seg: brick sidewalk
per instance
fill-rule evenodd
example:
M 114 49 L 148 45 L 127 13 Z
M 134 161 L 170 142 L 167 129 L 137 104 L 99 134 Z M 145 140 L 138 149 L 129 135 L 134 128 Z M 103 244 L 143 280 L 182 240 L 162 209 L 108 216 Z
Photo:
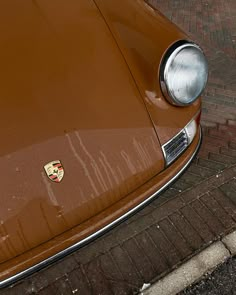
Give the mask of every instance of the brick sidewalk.
M 210 68 L 210 77 L 208 86 L 204 96 L 202 121 L 204 137 L 200 153 L 189 168 L 177 182 L 157 199 L 141 211 L 105 235 L 69 256 L 45 269 L 29 277 L 12 287 L 2 290 L 1 294 L 84 294 L 131 294 L 137 292 L 142 287 L 143 283 L 153 282 L 160 278 L 220 237 L 236 228 L 236 46 L 236 24 L 234 20 L 236 13 L 236 3 L 232 0 L 225 1 L 219 0 L 198 1 L 194 0 L 149 0 L 153 4 L 187 32 L 204 48 L 208 57 Z

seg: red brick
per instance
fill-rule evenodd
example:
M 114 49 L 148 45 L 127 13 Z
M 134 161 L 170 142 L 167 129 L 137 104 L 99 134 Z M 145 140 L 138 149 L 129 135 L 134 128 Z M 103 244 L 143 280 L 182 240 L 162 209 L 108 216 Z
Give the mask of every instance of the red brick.
M 190 206 L 185 206 L 185 207 L 181 209 L 181 212 L 191 225 L 198 233 L 204 241 L 206 243 L 210 242 L 214 237 L 214 236 L 211 231 L 207 224 L 204 221 L 197 213 L 197 212 L 193 210 Z
M 128 255 L 121 247 L 122 246 L 116 246 L 115 248 L 111 249 L 111 253 L 114 260 L 119 269 L 119 270 L 122 274 L 124 279 L 128 284 L 132 286 L 132 292 L 137 292 L 139 288 L 142 284 L 142 279 L 140 275 L 138 273 L 135 266 Z
M 156 225 L 149 228 L 147 232 L 148 232 L 154 242 L 156 246 L 160 251 L 161 255 L 165 258 L 169 265 L 172 266 L 178 263 L 181 259 L 181 257 L 174 244 L 169 241 L 166 236 L 162 231 L 159 226 L 160 225 Z
M 194 174 L 189 171 L 188 171 L 182 175 L 181 180 L 182 180 L 187 183 L 193 185 L 195 185 L 203 180 L 203 178 L 201 176 Z
M 109 282 L 110 283 L 111 293 L 117 294 L 126 294 L 130 289 L 130 287 L 128 286 L 126 281 L 115 263 L 113 258 L 110 253 L 106 253 L 106 255 L 103 255 L 99 258 L 102 271 L 105 277 Z M 82 294 L 88 294 L 85 292 L 80 292 L 79 295 Z
M 198 158 L 207 159 L 208 159 L 209 153 L 210 152 L 203 148 L 201 149 L 200 150 L 197 156 Z
M 233 219 L 236 223 L 236 205 L 235 203 L 236 199 L 235 195 L 236 191 L 232 192 L 235 194 L 231 198 L 226 197 L 224 193 L 222 193 L 226 191 L 221 187 L 213 191 L 212 190 L 212 194 L 216 200 L 220 205 Z
M 107 280 L 103 273 L 101 268 L 101 264 L 99 258 L 96 259 L 91 261 L 86 265 L 84 267 L 84 271 L 90 283 L 91 289 L 91 293 L 94 294 L 102 294 L 106 295 L 111 294 L 111 288 L 109 280 Z
M 161 220 L 167 216 L 171 214 L 177 210 L 178 210 L 185 205 L 185 202 L 181 199 L 183 198 L 179 197 L 166 202 L 161 206 L 157 207 L 152 213 L 152 215 L 156 222 L 157 222 Z
M 230 143 L 229 141 L 229 147 L 232 149 L 236 150 L 236 142 L 231 141 Z
M 200 151 L 200 152 L 203 151 L 210 153 L 209 152 L 219 153 L 220 147 L 218 146 L 213 145 L 206 142 L 206 136 L 205 138 L 204 136 L 205 140 L 204 138 L 203 141 Z
M 228 145 L 227 141 L 221 140 L 221 138 L 217 138 L 208 136 L 204 138 L 203 141 L 204 144 L 207 144 L 211 146 L 220 147 L 224 146 L 227 147 Z
M 37 292 L 36 294 L 41 295 L 57 295 L 57 291 L 53 285 L 51 285 Z M 24 293 L 19 293 L 19 295 L 22 294 Z M 8 294 L 10 295 L 10 293 Z
M 211 153 L 209 155 L 209 159 L 214 161 L 222 163 L 226 165 L 235 164 L 236 162 L 236 158 L 231 157 L 226 155 L 220 154 L 221 155 L 217 154 Z
M 231 138 L 235 138 L 236 134 L 236 127 L 232 126 L 224 125 L 219 125 L 219 132 L 225 133 L 231 136 Z
M 145 282 L 149 282 L 155 275 L 155 271 L 146 255 L 142 252 L 135 239 L 132 238 L 126 241 L 125 241 L 123 245 L 123 249 L 125 249 L 132 261 L 143 280 Z
M 208 225 L 211 230 L 215 235 L 216 236 L 221 234 L 224 232 L 224 228 L 223 226 L 210 210 L 199 200 L 196 200 L 191 203 L 191 207 L 194 209 L 204 222 Z
M 179 178 L 172 186 L 172 187 L 180 192 L 184 191 L 191 187 L 192 185 L 188 183 L 183 180 L 181 179 L 183 178 Z
M 225 124 L 227 123 L 227 119 L 220 117 L 208 114 L 202 114 L 202 116 L 201 120 L 203 121 L 215 123 L 220 124 Z
M 198 175 L 204 178 L 207 178 L 211 176 L 215 173 L 213 170 L 198 166 L 194 164 L 191 164 L 189 168 L 188 167 L 188 171 L 190 171 L 190 172 Z
M 228 148 L 222 148 L 221 147 L 220 152 L 222 155 L 226 155 L 231 157 L 236 158 L 236 150 L 235 150 Z
M 71 290 L 71 292 L 70 294 L 90 294 L 91 292 L 91 291 L 88 279 L 87 278 L 80 268 L 76 269 L 74 269 L 68 276 L 68 282 L 70 286 Z M 74 290 L 74 293 L 73 292 Z
M 192 253 L 191 248 L 188 243 L 188 242 L 183 239 L 180 229 L 178 232 L 176 225 L 168 219 L 167 218 L 165 219 L 159 223 L 160 228 L 165 235 L 172 244 L 177 250 L 181 259 L 185 259 L 184 258 Z
M 227 183 L 223 184 L 220 188 L 221 191 L 235 204 L 236 204 L 236 188 L 235 179 L 232 180 Z
M 228 120 L 228 125 L 231 126 L 235 126 L 236 128 L 236 120 Z
M 235 118 L 235 114 L 228 111 L 224 111 L 221 109 L 208 109 L 207 115 L 208 114 L 213 115 L 226 120 L 234 120 Z M 227 107 L 223 107 L 223 109 L 225 108 Z
M 13 286 L 8 287 L 3 289 L 1 289 L 0 294 L 3 295 L 13 295 L 30 294 L 36 294 L 36 291 L 32 285 L 27 281 L 23 281 L 19 282 Z M 52 293 L 52 295 L 57 295 L 54 293 Z
M 182 235 L 187 243 L 190 245 L 193 250 L 195 250 L 199 249 L 203 245 L 203 241 L 200 236 L 197 232 L 184 217 L 184 216 L 179 213 L 176 212 L 170 216 L 170 219 L 177 229 Z
M 160 274 L 165 271 L 168 267 L 167 260 L 160 250 L 159 248 L 162 240 L 159 241 L 157 240 L 158 246 L 156 246 L 153 240 L 149 234 L 148 233 L 148 232 L 144 231 L 135 237 L 140 247 L 145 255 L 147 256 L 153 267 L 155 269 L 156 275 Z M 149 229 L 150 234 L 152 230 Z M 155 226 L 153 226 L 153 229 L 155 229 Z M 153 235 L 154 240 L 156 239 Z
M 54 287 L 56 292 L 55 292 L 57 295 L 72 294 L 71 286 L 70 285 L 68 281 L 70 280 L 66 277 L 68 276 L 65 276 L 55 281 L 53 284 Z
M 213 161 L 209 160 L 203 159 L 200 158 L 198 161 L 198 165 L 206 168 L 214 170 L 216 172 L 218 172 L 224 170 L 227 166 L 226 164 Z
M 227 132 L 227 129 L 225 130 L 224 131 L 211 129 L 210 131 L 209 129 L 209 135 L 212 137 L 220 138 L 223 142 L 223 140 L 227 142 L 232 139 L 233 136 L 232 135 L 230 132 Z
M 234 225 L 234 223 L 232 219 L 226 212 L 217 202 L 213 197 L 214 193 L 210 194 L 210 193 L 201 197 L 201 200 L 208 208 L 218 219 L 225 228 L 228 229 L 232 228 Z

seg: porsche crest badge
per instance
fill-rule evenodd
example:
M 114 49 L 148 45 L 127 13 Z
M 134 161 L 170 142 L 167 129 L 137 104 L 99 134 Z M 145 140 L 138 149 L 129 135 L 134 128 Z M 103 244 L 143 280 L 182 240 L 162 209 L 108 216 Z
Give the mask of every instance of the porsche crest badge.
M 51 180 L 58 183 L 63 179 L 64 173 L 64 169 L 60 161 L 58 160 L 56 160 L 49 163 L 44 166 L 45 171 L 50 180 Z

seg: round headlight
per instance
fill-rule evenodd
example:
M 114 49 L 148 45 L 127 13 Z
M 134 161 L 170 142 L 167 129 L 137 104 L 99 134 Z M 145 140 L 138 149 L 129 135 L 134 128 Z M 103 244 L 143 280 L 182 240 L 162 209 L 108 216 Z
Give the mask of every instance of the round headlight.
M 182 106 L 191 104 L 199 97 L 205 88 L 208 76 L 208 65 L 205 57 L 201 49 L 195 44 L 189 43 L 185 43 L 167 54 L 162 65 L 160 74 L 161 80 L 161 87 L 164 94 L 167 100 L 173 104 Z

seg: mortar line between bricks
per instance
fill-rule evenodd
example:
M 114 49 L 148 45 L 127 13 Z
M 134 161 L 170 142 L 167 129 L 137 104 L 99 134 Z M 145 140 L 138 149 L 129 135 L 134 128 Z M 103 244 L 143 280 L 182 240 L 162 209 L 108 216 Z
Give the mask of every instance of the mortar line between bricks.
M 204 205 L 208 208 L 208 211 L 209 209 L 214 216 L 215 216 L 222 226 L 223 226 L 224 230 L 228 230 L 227 229 L 224 224 L 219 217 L 215 214 L 214 213 L 211 208 L 207 206 L 207 204 Z M 228 214 L 224 209 L 217 201 L 214 197 L 210 192 L 208 192 L 205 194 L 212 198 L 214 199 L 214 200 L 220 208 L 224 210 L 224 213 L 225 211 L 228 216 Z M 204 203 L 203 201 L 202 203 Z
M 146 232 L 147 234 L 150 239 L 157 250 L 164 258 L 166 262 L 167 265 L 170 266 L 172 266 L 169 263 L 167 258 L 165 254 L 160 247 L 156 244 L 151 235 L 147 230 Z M 168 239 L 161 229 L 160 228 L 159 223 L 158 225 L 158 222 L 155 226 L 159 226 L 159 228 L 157 229 L 161 230 L 161 232 L 167 240 L 168 241 L 172 244 Z M 155 225 L 151 225 L 153 226 Z
M 147 233 L 152 242 L 155 246 L 157 250 L 165 259 L 165 261 L 168 266 L 168 267 L 172 267 L 170 263 L 169 262 L 168 258 L 166 256 L 165 252 L 162 251 L 164 250 L 160 249 L 162 248 L 157 245 L 159 244 L 156 244 L 151 235 L 147 230 Z M 171 243 L 165 233 L 161 228 L 159 224 L 160 223 L 155 224 L 156 228 L 158 225 L 158 230 L 160 230 L 162 234 L 171 245 L 173 245 L 173 243 Z M 163 220 L 166 218 L 161 219 Z M 160 275 L 162 275 L 161 273 Z M 174 247 L 175 249 L 175 246 Z
M 201 190 L 200 191 L 199 197 L 204 194 L 210 191 L 219 187 L 234 177 L 236 172 L 236 164 L 234 164 L 227 168 L 226 168 L 218 173 L 218 177 L 215 175 L 211 176 L 205 180 L 204 180 L 196 185 L 196 186 L 189 188 L 182 192 L 181 191 L 181 196 L 185 201 L 184 197 L 185 198 L 190 194 L 188 193 L 194 194 L 193 192 L 198 190 L 200 188 L 204 187 L 204 184 L 206 184 L 206 188 Z M 216 181 L 213 181 L 217 178 L 217 182 L 218 183 L 215 183 Z M 180 195 L 179 193 L 176 197 Z M 210 186 L 210 190 L 209 188 Z
M 155 270 L 155 268 L 153 264 L 150 259 L 143 250 L 143 247 L 140 245 L 139 244 L 136 238 L 136 236 L 134 236 L 133 239 L 137 246 L 141 251 L 142 255 L 144 255 L 146 259 L 150 264 L 153 270 Z M 147 235 L 146 229 L 145 232 Z
M 124 241 L 121 245 L 122 250 L 125 252 L 129 259 L 131 263 L 131 264 L 135 270 L 136 274 L 138 275 L 140 279 L 144 279 L 143 278 L 141 274 L 137 268 L 136 264 L 135 263 L 131 256 L 127 250 L 123 245 L 124 245 Z M 131 238 L 132 240 L 132 237 Z
M 206 243 L 202 236 L 199 234 L 198 234 L 198 230 L 196 229 L 194 225 L 191 224 L 190 221 L 187 216 L 185 216 L 181 211 L 181 213 L 184 217 L 187 222 L 188 223 L 200 237 L 203 243 Z M 212 233 L 210 228 L 209 227 L 201 217 L 194 209 L 190 204 L 186 205 L 189 206 L 199 218 L 200 220 L 201 218 L 202 223 L 207 227 L 210 232 L 214 235 L 214 233 Z M 179 210 L 181 210 L 185 207 L 183 207 Z
M 212 228 L 208 225 L 206 221 L 202 219 L 201 215 L 193 208 L 193 202 L 195 202 L 197 200 L 201 203 L 201 205 L 207 209 L 212 216 L 214 216 L 210 210 L 208 208 L 200 199 L 201 198 L 199 198 L 190 202 L 189 205 L 195 213 L 202 221 L 208 228 L 209 230 L 213 235 L 214 237 L 215 235 L 215 234 L 212 230 Z
M 229 215 L 232 220 L 233 220 L 232 216 L 226 211 L 224 207 L 221 206 L 221 205 L 217 200 L 212 193 L 213 192 L 209 192 L 209 194 L 215 201 L 220 208 L 224 211 L 226 215 Z M 221 220 L 216 216 L 219 221 Z M 223 224 L 222 225 L 225 227 Z M 226 195 L 225 197 L 227 197 Z
M 118 268 L 120 273 L 122 274 L 123 282 L 124 282 L 128 285 L 127 286 L 135 287 L 136 288 L 136 286 L 135 286 L 133 282 L 133 284 L 129 282 L 123 274 L 118 264 L 116 262 L 117 268 Z M 125 251 L 126 254 L 125 248 L 124 250 L 121 244 L 117 245 L 123 250 L 121 251 Z M 127 255 L 129 259 L 129 262 L 130 260 L 132 266 L 134 266 L 130 257 L 128 256 L 130 255 Z M 112 258 L 113 256 L 113 258 L 114 263 L 116 259 L 115 258 L 113 254 L 111 253 Z M 113 250 L 115 248 L 114 246 Z M 140 278 L 139 274 L 138 275 Z
M 167 218 L 173 227 L 174 229 L 175 227 L 176 232 L 181 236 L 183 241 L 185 241 L 188 246 L 189 246 L 192 251 L 194 251 L 194 250 L 190 244 L 189 244 L 187 240 L 182 233 L 171 220 L 169 217 L 170 216 L 165 217 Z M 167 239 L 173 246 L 179 254 L 180 258 L 181 257 L 181 253 L 180 252 L 173 243 L 169 240 L 167 236 L 165 235 Z M 179 210 L 178 210 L 174 212 L 179 212 Z M 183 205 L 182 209 L 184 207 Z
M 113 257 L 110 252 L 108 252 L 110 257 L 110 258 L 114 264 L 116 268 L 120 275 L 121 275 L 122 279 L 112 278 L 106 278 L 106 280 L 110 282 L 119 282 L 123 283 L 125 280 L 125 279 L 122 273 L 116 263 Z M 106 274 L 104 272 L 102 266 L 101 268 L 102 270 L 102 274 L 106 277 Z M 114 294 L 114 291 L 111 292 Z M 128 282 L 127 283 L 128 285 Z
M 92 285 L 89 279 L 86 274 L 86 272 L 83 265 L 81 263 L 80 268 L 80 269 L 84 276 L 86 280 L 90 290 L 92 290 Z
M 114 295 L 114 292 L 112 290 L 110 280 L 108 279 L 107 278 L 104 272 L 103 271 L 101 263 L 101 256 L 98 257 L 93 260 L 96 260 L 97 258 L 98 264 L 98 269 L 100 270 L 100 274 L 103 278 L 104 283 L 108 286 L 109 286 L 108 288 L 110 292 Z

